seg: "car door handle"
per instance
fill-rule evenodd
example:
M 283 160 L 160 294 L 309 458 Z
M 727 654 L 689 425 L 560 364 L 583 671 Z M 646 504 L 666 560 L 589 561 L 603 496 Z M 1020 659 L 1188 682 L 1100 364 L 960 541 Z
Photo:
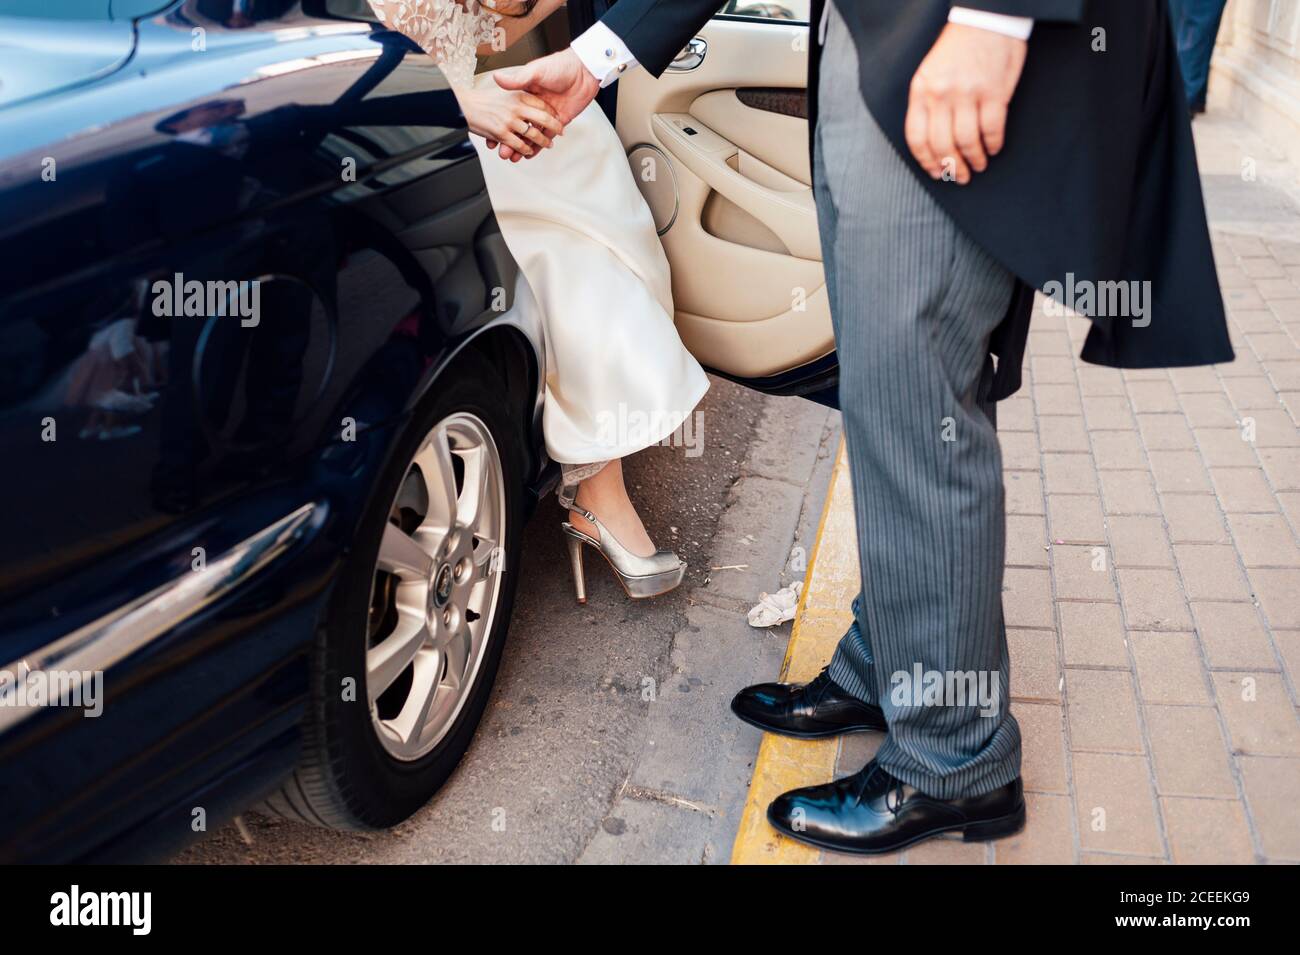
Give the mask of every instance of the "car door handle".
M 695 37 L 686 44 L 669 65 L 667 69 L 673 71 L 681 72 L 693 70 L 699 67 L 704 60 L 707 50 L 707 41 L 701 37 Z

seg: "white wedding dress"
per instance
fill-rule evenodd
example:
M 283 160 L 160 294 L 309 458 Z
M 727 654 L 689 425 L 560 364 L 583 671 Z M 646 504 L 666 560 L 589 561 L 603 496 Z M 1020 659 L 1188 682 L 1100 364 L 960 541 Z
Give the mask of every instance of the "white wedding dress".
M 553 147 L 516 163 L 501 160 L 480 136 L 472 134 L 499 227 L 528 284 L 544 322 L 547 358 L 543 430 L 549 455 L 565 466 L 564 486 L 571 487 L 606 463 L 663 440 L 681 425 L 709 387 L 706 375 L 682 344 L 674 326 L 669 265 L 617 134 L 598 105 L 593 103 L 568 125 Z M 454 86 L 494 83 L 490 73 L 474 76 L 477 45 L 491 41 L 497 17 L 474 0 L 369 0 L 382 22 L 413 39 L 436 60 Z M 531 307 L 524 295 L 516 307 Z

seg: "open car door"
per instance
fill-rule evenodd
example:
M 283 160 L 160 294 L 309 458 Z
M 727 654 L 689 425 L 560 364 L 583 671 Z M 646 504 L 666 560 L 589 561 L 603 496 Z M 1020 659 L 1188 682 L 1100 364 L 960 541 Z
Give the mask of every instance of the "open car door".
M 644 70 L 630 71 L 618 81 L 617 131 L 628 152 L 634 175 L 652 211 L 671 267 L 677 329 L 685 345 L 708 370 L 772 394 L 802 394 L 833 403 L 837 369 L 829 302 L 822 266 L 808 147 L 807 73 L 809 0 L 730 0 L 657 80 Z

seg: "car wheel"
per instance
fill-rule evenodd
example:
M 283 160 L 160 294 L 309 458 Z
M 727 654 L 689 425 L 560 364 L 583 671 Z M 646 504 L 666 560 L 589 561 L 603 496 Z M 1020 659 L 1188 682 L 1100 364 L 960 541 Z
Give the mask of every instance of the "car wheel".
M 277 814 L 335 828 L 364 829 L 392 826 L 420 808 L 442 785 L 465 752 L 485 708 L 506 639 L 515 588 L 523 509 L 523 427 L 504 402 L 505 389 L 491 366 L 474 356 L 460 357 L 450 378 L 414 417 L 375 496 L 377 505 L 367 518 L 319 633 L 313 667 L 312 708 L 304 727 L 304 754 L 294 774 L 268 804 Z

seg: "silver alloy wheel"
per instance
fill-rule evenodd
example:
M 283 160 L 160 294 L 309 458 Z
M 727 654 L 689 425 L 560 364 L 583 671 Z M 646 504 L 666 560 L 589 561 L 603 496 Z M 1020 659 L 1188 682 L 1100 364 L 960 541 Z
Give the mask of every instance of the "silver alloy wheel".
M 501 589 L 506 510 L 504 478 L 498 449 L 486 425 L 474 415 L 460 411 L 442 420 L 426 435 L 409 465 L 390 511 L 380 548 L 372 589 L 366 658 L 367 693 L 373 724 L 383 746 L 395 759 L 413 761 L 431 751 L 449 730 L 470 695 L 488 642 Z

